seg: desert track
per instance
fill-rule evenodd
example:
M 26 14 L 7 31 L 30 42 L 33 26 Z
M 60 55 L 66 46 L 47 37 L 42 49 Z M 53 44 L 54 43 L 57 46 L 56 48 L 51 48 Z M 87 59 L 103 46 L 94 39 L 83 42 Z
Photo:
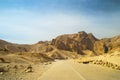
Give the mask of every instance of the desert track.
M 96 65 L 90 64 L 85 64 L 74 62 L 73 60 L 69 60 L 65 61 L 66 60 L 60 60 L 62 61 L 58 61 L 54 62 L 52 67 L 45 72 L 42 76 L 37 79 L 40 80 L 119 80 L 120 78 L 120 71 L 111 69 L 109 68 L 104 67 Z

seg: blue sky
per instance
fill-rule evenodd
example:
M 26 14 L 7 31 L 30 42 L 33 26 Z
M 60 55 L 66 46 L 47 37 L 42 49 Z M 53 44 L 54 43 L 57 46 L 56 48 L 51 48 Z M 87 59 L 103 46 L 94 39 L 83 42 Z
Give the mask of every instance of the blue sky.
M 30 44 L 35 43 L 42 40 L 50 40 L 55 37 L 62 34 L 76 33 L 80 31 L 92 32 L 97 38 L 110 37 L 112 37 L 120 34 L 120 8 L 120 1 L 118 0 L 0 0 L 0 39 L 6 40 L 10 42 L 19 43 L 25 43 Z

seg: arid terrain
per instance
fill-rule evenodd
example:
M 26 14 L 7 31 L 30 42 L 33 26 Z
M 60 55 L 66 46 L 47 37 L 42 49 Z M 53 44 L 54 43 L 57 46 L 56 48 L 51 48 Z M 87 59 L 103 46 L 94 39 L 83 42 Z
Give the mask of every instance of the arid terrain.
M 38 43 L 32 44 L 18 44 L 12 43 L 2 40 L 0 40 L 0 80 L 119 80 L 120 78 L 120 35 L 110 38 L 97 39 L 92 33 L 87 33 L 83 31 L 73 34 L 67 34 L 61 35 L 50 41 L 39 41 Z

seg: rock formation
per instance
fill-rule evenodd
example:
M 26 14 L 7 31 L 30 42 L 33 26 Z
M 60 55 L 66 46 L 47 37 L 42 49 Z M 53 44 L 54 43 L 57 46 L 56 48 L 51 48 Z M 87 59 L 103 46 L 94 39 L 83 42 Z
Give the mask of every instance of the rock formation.
M 96 52 L 98 54 L 103 54 L 113 52 L 117 50 L 118 51 L 119 50 L 120 52 L 120 35 L 116 36 L 112 38 L 105 38 L 95 42 L 94 47 L 94 52 Z
M 83 32 L 79 32 L 76 34 L 71 34 L 58 36 L 56 39 L 53 39 L 51 44 L 55 46 L 55 47 L 59 49 L 64 50 L 75 52 L 77 52 L 79 54 L 85 54 L 81 51 L 84 50 L 89 50 L 93 51 L 95 41 L 97 41 L 97 40 L 91 33 L 89 34 L 85 33 L 87 32 L 81 31 Z
M 30 45 L 14 44 L 9 42 L 3 41 L 5 40 L 0 40 L 0 53 L 13 53 L 18 52 L 25 53 L 23 52 L 34 53 L 40 53 L 45 54 L 49 53 L 54 54 L 52 53 L 56 54 L 56 51 L 54 50 L 57 50 L 57 52 L 62 52 L 58 50 L 61 50 L 66 51 L 73 52 L 83 55 L 100 55 L 116 51 L 116 50 L 120 51 L 120 35 L 116 36 L 112 38 L 108 38 L 98 39 L 94 37 L 92 33 L 87 33 L 83 31 L 82 31 L 74 34 L 67 34 L 61 35 L 57 37 L 51 41 L 39 41 L 38 43 Z M 72 54 L 71 52 L 70 54 Z

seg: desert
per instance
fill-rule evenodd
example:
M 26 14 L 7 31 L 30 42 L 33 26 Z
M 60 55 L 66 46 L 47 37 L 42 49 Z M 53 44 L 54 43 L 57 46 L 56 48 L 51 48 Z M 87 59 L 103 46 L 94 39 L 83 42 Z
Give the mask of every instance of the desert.
M 119 35 L 112 38 L 108 38 L 98 39 L 91 33 L 87 33 L 83 31 L 73 34 L 67 34 L 61 35 L 50 41 L 39 41 L 38 43 L 32 44 L 18 44 L 12 43 L 2 40 L 0 40 L 0 80 L 55 80 L 56 77 L 60 80 L 68 80 L 69 78 L 68 76 L 72 77 L 69 79 L 74 80 L 99 80 L 103 79 L 110 80 L 118 80 L 120 77 L 118 76 L 120 73 L 120 37 Z M 92 77 L 89 75 L 94 76 L 89 72 L 93 71 L 93 75 L 95 72 L 95 70 L 101 71 L 96 73 L 97 77 L 96 78 Z M 112 78 L 111 78 L 110 75 L 116 76 Z M 88 69 L 88 72 L 84 71 Z M 103 76 L 105 72 L 106 76 Z

